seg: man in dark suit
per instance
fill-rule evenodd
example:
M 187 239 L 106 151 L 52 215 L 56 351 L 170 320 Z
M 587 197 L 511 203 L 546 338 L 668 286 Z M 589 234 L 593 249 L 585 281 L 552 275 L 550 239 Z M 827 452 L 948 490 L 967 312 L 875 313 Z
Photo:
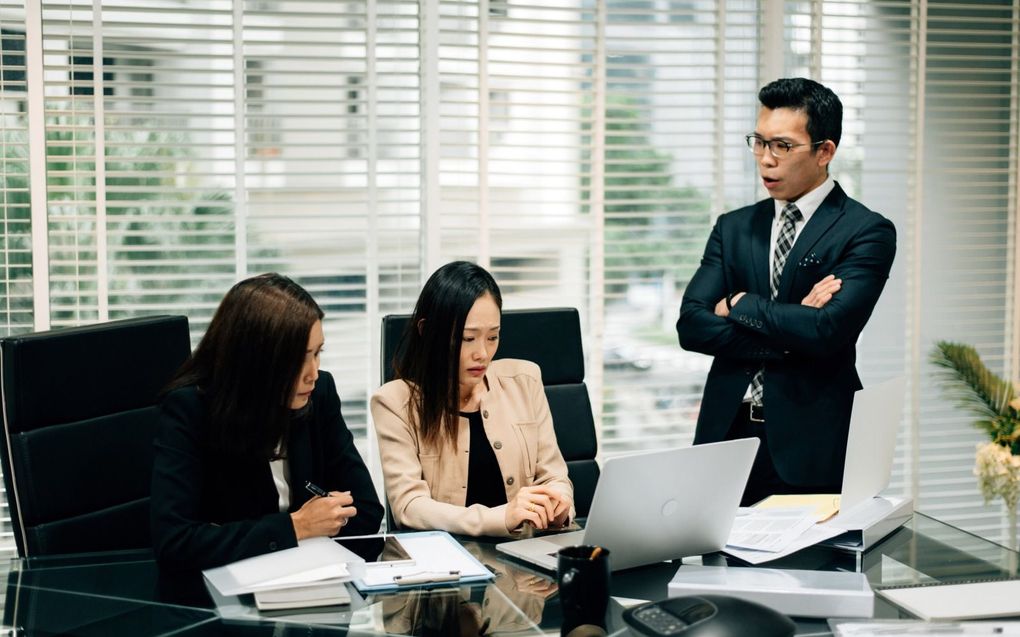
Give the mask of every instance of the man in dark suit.
M 685 291 L 677 327 L 681 347 L 714 356 L 697 424 L 695 444 L 753 436 L 762 441 L 743 499 L 745 506 L 774 493 L 840 492 L 853 393 L 862 387 L 855 366 L 855 344 L 883 289 L 895 255 L 895 229 L 890 221 L 849 197 L 827 173 L 841 137 L 842 104 L 831 90 L 813 81 L 799 78 L 773 81 L 759 91 L 760 110 L 755 131 L 746 138 L 770 198 L 720 216 L 710 236 L 701 264 Z

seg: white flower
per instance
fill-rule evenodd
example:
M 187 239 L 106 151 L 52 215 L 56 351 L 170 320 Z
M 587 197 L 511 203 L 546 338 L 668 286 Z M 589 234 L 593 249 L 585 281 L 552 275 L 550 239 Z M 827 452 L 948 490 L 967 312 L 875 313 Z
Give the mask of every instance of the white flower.
M 975 461 L 974 475 L 978 477 L 979 484 L 986 503 L 997 497 L 1002 497 L 1009 509 L 1015 509 L 1020 493 L 1020 457 L 1012 455 L 1009 448 L 995 443 L 978 444 Z

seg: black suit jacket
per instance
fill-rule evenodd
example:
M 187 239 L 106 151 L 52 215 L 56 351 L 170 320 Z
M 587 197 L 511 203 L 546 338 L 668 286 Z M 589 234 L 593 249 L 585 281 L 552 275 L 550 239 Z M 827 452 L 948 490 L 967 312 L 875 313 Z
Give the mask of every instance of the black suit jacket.
M 156 437 L 152 484 L 151 513 L 154 548 L 160 564 L 174 568 L 205 569 L 247 557 L 296 546 L 296 538 L 289 512 L 279 512 L 278 497 L 268 460 L 224 455 L 211 450 L 205 442 L 207 406 L 197 387 L 191 386 L 172 391 L 162 400 L 160 421 Z M 303 488 L 307 479 L 329 491 L 351 491 L 357 513 L 343 529 L 343 535 L 378 533 L 383 512 L 369 473 L 341 414 L 341 405 L 332 376 L 322 371 L 311 396 L 311 410 L 295 424 L 288 441 L 289 482 L 291 489 L 291 512 L 297 510 L 312 496 Z
M 700 266 L 686 289 L 676 327 L 682 348 L 715 356 L 706 384 L 694 444 L 724 440 L 755 371 L 764 364 L 764 400 L 766 433 L 774 464 L 780 477 L 789 484 L 838 488 L 841 483 L 853 393 L 862 387 L 855 366 L 855 344 L 885 285 L 895 254 L 895 228 L 890 221 L 852 199 L 837 184 L 803 228 L 791 250 L 781 276 L 777 299 L 772 301 L 769 283 L 770 233 L 776 212 L 771 198 L 720 216 L 711 234 Z M 841 290 L 820 310 L 799 304 L 816 283 L 830 273 L 843 280 Z M 731 292 L 746 292 L 726 319 L 713 314 L 717 302 Z

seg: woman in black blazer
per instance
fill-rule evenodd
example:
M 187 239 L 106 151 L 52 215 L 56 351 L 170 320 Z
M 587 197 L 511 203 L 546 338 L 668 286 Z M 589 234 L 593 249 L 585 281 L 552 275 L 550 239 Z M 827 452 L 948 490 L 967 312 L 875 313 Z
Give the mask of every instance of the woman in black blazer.
M 204 569 L 255 555 L 296 546 L 298 540 L 309 537 L 377 533 L 383 513 L 370 476 L 342 416 L 340 402 L 332 376 L 318 371 L 323 342 L 322 311 L 305 290 L 281 274 L 265 274 L 238 283 L 227 293 L 192 357 L 181 367 L 164 396 L 155 444 L 151 518 L 155 553 L 162 566 L 186 569 Z M 325 497 L 313 496 L 304 488 L 308 481 L 330 493 Z

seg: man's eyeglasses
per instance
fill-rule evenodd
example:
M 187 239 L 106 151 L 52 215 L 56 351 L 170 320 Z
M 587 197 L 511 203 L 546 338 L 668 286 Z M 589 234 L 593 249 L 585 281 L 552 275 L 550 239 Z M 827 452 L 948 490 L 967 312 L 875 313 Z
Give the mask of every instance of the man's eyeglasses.
M 774 158 L 782 158 L 790 154 L 794 148 L 805 146 L 813 147 L 823 144 L 825 140 L 811 143 L 800 144 L 796 144 L 781 140 L 774 139 L 770 140 L 766 140 L 754 134 L 750 134 L 745 137 L 748 147 L 755 156 L 762 156 L 766 147 Z

